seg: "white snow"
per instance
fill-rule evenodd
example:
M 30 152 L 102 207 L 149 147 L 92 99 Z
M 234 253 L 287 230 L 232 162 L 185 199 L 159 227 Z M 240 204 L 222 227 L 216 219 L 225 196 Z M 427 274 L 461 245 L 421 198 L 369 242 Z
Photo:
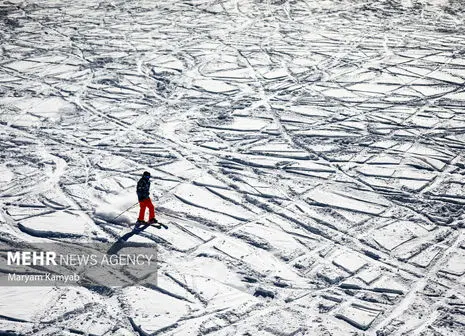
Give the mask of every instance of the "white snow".
M 0 5 L 0 251 L 26 249 L 37 242 L 71 244 L 77 249 L 87 242 L 102 244 L 106 251 L 120 254 L 134 244 L 149 243 L 157 249 L 158 283 L 140 281 L 138 286 L 99 288 L 90 286 L 38 287 L 0 287 L 0 330 L 11 334 L 44 335 L 299 335 L 462 335 L 465 274 L 465 182 L 465 119 L 463 114 L 465 71 L 463 4 L 459 1 L 434 0 L 370 1 L 335 0 L 279 1 L 185 1 L 135 0 L 120 2 L 11 1 Z M 169 229 L 133 225 L 140 211 L 135 186 L 143 171 L 152 172 L 150 196 L 156 207 L 156 218 Z M 142 274 L 129 268 L 114 270 L 114 278 L 128 278 Z M 1 253 L 0 276 L 5 276 L 12 268 Z
M 36 315 L 41 313 L 48 308 L 49 305 L 53 298 L 55 290 L 53 287 L 2 287 L 0 291 L 0 311 L 2 315 L 12 318 L 29 321 L 33 321 Z
M 25 219 L 20 222 L 22 226 L 26 230 L 34 235 L 43 236 L 47 236 L 56 234 L 64 236 L 71 235 L 75 235 L 79 236 L 84 235 L 86 228 L 85 224 L 79 216 L 64 212 L 58 213 L 40 215 L 40 217 L 33 217 Z
M 350 253 L 348 254 L 342 254 L 337 257 L 333 260 L 333 264 L 340 267 L 346 271 L 352 274 L 356 273 L 363 267 L 367 264 L 365 260 L 364 260 L 359 256 L 355 254 Z
M 195 86 L 196 85 L 206 91 L 218 93 L 230 93 L 238 89 L 234 86 L 230 85 L 223 81 L 215 80 L 199 80 L 195 82 Z
M 319 188 L 315 188 L 305 195 L 312 201 L 318 202 L 323 205 L 350 210 L 363 213 L 378 215 L 382 213 L 387 207 L 382 203 L 377 203 L 373 200 L 366 201 L 352 197 L 354 195 L 341 194 Z
M 231 123 L 220 124 L 216 125 L 210 125 L 210 127 L 219 129 L 235 131 L 248 132 L 253 132 L 259 131 L 268 125 L 269 121 L 261 119 L 247 118 L 239 117 L 235 117 Z

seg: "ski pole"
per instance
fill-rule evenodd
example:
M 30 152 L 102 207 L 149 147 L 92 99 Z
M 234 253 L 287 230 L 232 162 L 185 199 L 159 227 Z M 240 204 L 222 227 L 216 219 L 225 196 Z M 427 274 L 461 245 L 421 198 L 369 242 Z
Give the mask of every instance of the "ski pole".
M 131 206 L 125 210 L 117 216 L 112 219 L 113 222 L 115 220 L 126 212 L 130 210 L 132 208 L 138 204 L 139 203 L 135 203 L 135 204 Z

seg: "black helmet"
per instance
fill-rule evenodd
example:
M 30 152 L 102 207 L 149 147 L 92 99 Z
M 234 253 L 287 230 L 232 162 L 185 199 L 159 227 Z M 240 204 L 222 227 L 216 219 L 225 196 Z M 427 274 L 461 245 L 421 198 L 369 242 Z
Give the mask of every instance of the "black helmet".
M 149 177 L 152 175 L 147 171 L 146 170 L 143 174 L 144 177 Z

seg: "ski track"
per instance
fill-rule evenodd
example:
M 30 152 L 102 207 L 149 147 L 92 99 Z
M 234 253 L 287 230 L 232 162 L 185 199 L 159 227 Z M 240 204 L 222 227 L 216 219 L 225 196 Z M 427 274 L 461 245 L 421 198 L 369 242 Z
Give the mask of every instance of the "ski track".
M 108 335 L 123 333 L 170 335 L 305 335 L 464 335 L 465 275 L 461 270 L 464 246 L 465 163 L 463 158 L 465 119 L 461 109 L 465 106 L 464 7 L 459 1 L 245 1 L 155 1 L 134 0 L 111 2 L 0 3 L 0 136 L 3 153 L 0 165 L 0 227 L 2 241 L 13 246 L 37 239 L 78 243 L 86 241 L 123 243 L 121 236 L 155 242 L 160 256 L 158 285 L 105 291 L 53 287 L 42 311 L 26 315 L 28 298 L 19 296 L 16 311 L 0 311 L 0 330 L 29 335 L 81 334 Z M 135 208 L 115 223 L 112 218 L 136 201 L 134 186 L 142 171 L 151 170 L 158 216 L 170 230 L 147 229 L 130 233 L 123 222 L 138 215 Z M 8 298 L 10 287 L 1 287 L 0 296 Z M 113 207 L 109 215 L 100 209 Z

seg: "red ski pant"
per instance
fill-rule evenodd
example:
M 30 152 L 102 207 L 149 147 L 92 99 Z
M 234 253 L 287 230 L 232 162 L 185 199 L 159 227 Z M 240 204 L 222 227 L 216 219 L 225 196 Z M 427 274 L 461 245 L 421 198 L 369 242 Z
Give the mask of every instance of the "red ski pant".
M 140 208 L 139 216 L 138 219 L 142 221 L 144 220 L 146 209 L 147 207 L 149 210 L 149 220 L 154 218 L 155 216 L 155 210 L 150 198 L 148 198 L 139 202 Z

